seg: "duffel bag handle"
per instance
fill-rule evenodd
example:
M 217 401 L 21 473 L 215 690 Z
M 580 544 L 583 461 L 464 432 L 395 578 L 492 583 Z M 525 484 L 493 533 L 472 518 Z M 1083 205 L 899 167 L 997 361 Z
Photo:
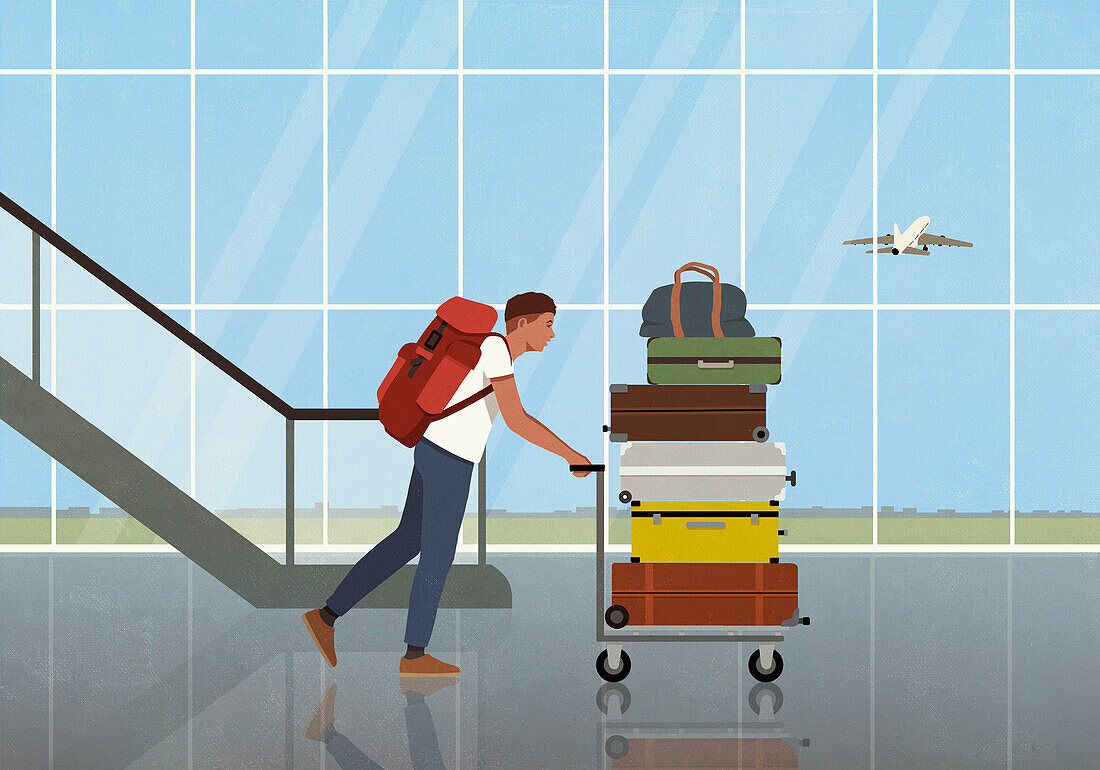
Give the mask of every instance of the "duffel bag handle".
M 710 278 L 713 282 L 713 294 L 711 316 L 712 329 L 714 337 L 720 338 L 724 336 L 720 325 L 721 299 L 721 287 L 718 270 L 712 266 L 697 262 L 691 262 L 684 265 L 675 271 L 674 280 L 671 297 L 670 319 L 672 324 L 675 337 L 684 337 L 681 319 L 680 297 L 681 289 L 681 274 L 686 271 L 698 272 Z

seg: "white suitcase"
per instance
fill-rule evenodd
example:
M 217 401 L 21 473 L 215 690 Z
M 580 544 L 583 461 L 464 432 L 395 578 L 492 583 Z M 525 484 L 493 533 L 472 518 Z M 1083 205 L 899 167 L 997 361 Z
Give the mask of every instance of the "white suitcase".
M 787 481 L 796 484 L 796 472 L 787 473 L 785 443 L 731 442 L 627 442 L 621 445 L 620 479 L 621 483 L 620 501 L 747 501 L 784 500 Z

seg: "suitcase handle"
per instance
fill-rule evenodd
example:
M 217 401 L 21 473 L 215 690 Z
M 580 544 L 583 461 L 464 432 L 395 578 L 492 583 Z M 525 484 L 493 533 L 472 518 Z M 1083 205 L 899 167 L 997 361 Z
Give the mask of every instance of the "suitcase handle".
M 726 522 L 703 521 L 690 521 L 685 524 L 688 529 L 724 529 L 726 525 Z
M 725 337 L 720 323 L 721 303 L 721 286 L 718 271 L 715 267 L 697 262 L 689 262 L 675 271 L 674 280 L 670 301 L 670 318 L 673 328 L 674 337 L 681 338 L 685 337 L 682 326 L 680 301 L 681 289 L 681 276 L 683 272 L 688 271 L 701 273 L 711 279 L 713 283 L 712 296 L 711 321 L 713 336 L 717 338 Z
M 716 361 L 710 362 L 700 359 L 697 362 L 698 368 L 705 369 L 732 369 L 735 364 L 735 359 L 730 359 L 727 361 Z

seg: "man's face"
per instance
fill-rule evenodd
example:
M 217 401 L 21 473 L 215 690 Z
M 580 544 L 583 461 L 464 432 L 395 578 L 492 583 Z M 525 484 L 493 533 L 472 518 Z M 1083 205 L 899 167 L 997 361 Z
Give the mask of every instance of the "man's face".
M 547 312 L 540 315 L 533 321 L 527 324 L 527 340 L 532 349 L 538 351 L 543 350 L 551 339 L 555 336 L 553 325 L 555 314 Z

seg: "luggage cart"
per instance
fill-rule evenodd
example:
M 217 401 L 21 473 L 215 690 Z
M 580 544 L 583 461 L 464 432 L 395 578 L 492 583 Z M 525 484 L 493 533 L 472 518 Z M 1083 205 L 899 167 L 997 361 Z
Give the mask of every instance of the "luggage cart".
M 623 649 L 624 642 L 739 642 L 755 644 L 759 648 L 751 654 L 748 661 L 749 672 L 757 681 L 770 682 L 778 678 L 783 669 L 783 660 L 775 646 L 784 639 L 784 633 L 790 628 L 800 625 L 809 625 L 810 617 L 800 617 L 797 611 L 779 626 L 707 626 L 678 628 L 671 631 L 668 626 L 629 626 L 617 633 L 607 633 L 609 608 L 605 604 L 605 550 L 604 546 L 605 468 L 603 464 L 570 465 L 570 471 L 587 471 L 596 473 L 596 640 L 606 646 L 596 659 L 596 669 L 601 678 L 609 682 L 620 682 L 630 673 L 630 658 Z

